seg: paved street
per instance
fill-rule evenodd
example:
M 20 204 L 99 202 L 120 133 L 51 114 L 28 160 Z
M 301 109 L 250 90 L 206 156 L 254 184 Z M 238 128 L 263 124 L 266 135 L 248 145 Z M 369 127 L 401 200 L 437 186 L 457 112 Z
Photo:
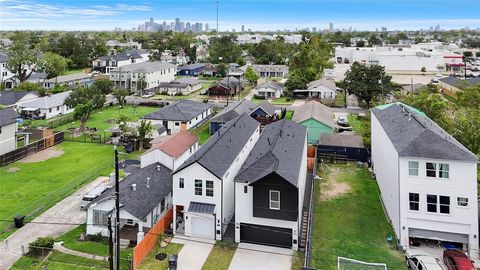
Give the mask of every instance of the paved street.
M 241 270 L 245 269 L 254 270 L 270 269 L 281 270 L 287 270 L 291 269 L 292 257 L 293 251 L 290 249 L 279 248 L 260 245 L 249 244 L 240 242 L 230 265 L 229 270 Z
M 47 237 L 45 236 L 55 237 L 59 236 L 76 227 L 78 225 L 46 224 L 37 224 L 42 222 L 55 223 L 73 223 L 77 224 L 84 223 L 86 218 L 85 212 L 80 209 L 80 203 L 82 196 L 95 187 L 99 185 L 108 183 L 108 177 L 100 177 L 87 185 L 70 196 L 61 201 L 28 224 L 18 230 L 4 241 L 0 242 L 0 269 L 7 269 L 13 265 L 22 255 L 22 246 L 26 247 L 24 252 L 28 252 L 28 245 L 39 237 Z

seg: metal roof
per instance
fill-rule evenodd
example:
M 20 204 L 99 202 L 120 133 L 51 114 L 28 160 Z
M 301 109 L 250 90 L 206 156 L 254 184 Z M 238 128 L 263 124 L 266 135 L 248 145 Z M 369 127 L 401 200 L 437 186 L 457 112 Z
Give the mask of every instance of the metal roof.
M 198 202 L 193 202 L 192 200 L 189 205 L 188 212 L 203 213 L 209 214 L 213 214 L 215 209 L 215 204 L 202 203 Z

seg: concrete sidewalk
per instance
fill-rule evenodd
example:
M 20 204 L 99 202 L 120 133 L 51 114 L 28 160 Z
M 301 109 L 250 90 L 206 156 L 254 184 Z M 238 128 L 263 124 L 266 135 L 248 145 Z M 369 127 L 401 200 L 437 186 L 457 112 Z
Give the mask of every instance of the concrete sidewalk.
M 60 223 L 67 223 L 79 224 L 84 223 L 86 219 L 86 215 L 85 211 L 80 210 L 80 202 L 82 198 L 82 194 L 86 193 L 98 185 L 108 183 L 108 177 L 99 177 L 70 196 L 61 201 L 33 220 L 32 223 L 28 223 L 11 235 L 5 240 L 0 243 L 0 269 L 8 269 L 22 256 L 22 252 L 28 252 L 28 245 L 39 237 L 57 237 L 75 228 L 78 225 L 64 225 Z M 38 224 L 42 222 L 55 223 L 61 224 Z

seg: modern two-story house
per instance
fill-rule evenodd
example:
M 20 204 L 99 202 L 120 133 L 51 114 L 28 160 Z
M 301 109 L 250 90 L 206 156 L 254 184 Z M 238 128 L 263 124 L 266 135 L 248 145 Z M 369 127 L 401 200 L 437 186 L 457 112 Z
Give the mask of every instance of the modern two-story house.
M 469 253 L 472 258 L 478 258 L 479 236 L 477 194 L 477 157 L 429 118 L 422 112 L 401 103 L 393 103 L 379 106 L 373 109 L 371 115 L 372 165 L 381 193 L 381 199 L 394 229 L 400 245 L 404 248 L 408 248 L 412 239 L 428 239 L 455 243 Z
M 214 135 L 177 169 L 173 173 L 174 233 L 183 233 L 187 236 L 201 237 L 218 240 L 222 240 L 223 235 L 232 219 L 234 212 L 234 178 L 260 136 L 260 124 L 247 114 L 242 114 L 230 121 L 217 131 Z
M 300 237 L 301 219 L 307 173 L 307 128 L 292 121 L 282 120 L 266 126 L 260 137 L 234 180 L 235 184 L 235 242 L 244 242 L 291 248 L 297 251 Z

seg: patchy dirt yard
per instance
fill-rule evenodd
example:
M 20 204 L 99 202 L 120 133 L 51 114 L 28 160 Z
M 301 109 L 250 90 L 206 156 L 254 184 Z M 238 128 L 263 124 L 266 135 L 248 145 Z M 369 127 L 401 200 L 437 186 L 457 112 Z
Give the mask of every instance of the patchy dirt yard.
M 338 181 L 338 177 L 340 177 L 340 168 L 336 167 L 330 168 L 330 173 L 327 178 L 323 179 L 320 185 L 321 192 L 320 197 L 321 200 L 329 200 L 347 193 L 351 192 L 351 186 L 347 183 Z
M 39 162 L 47 160 L 53 158 L 62 156 L 64 153 L 64 151 L 55 147 L 51 147 L 49 148 L 41 151 L 27 157 L 18 161 L 21 163 L 28 163 Z

